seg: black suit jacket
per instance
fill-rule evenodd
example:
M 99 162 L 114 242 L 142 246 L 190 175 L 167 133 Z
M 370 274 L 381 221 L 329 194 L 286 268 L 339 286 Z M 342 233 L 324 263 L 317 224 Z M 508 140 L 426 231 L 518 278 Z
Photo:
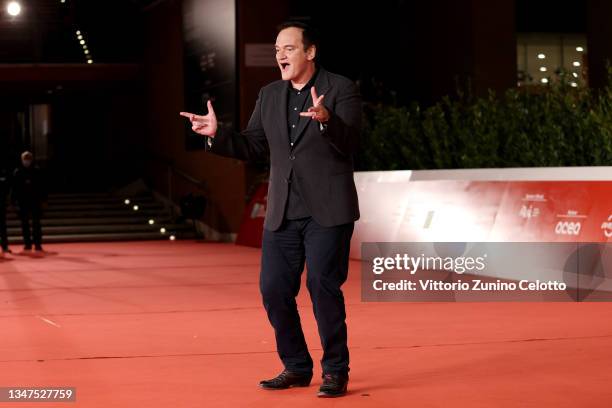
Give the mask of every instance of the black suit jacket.
M 275 81 L 261 89 L 253 112 L 245 130 L 238 133 L 220 128 L 208 148 L 213 153 L 242 160 L 249 160 L 269 157 L 270 171 L 266 216 L 264 226 L 267 230 L 276 230 L 281 226 L 284 216 L 290 182 L 296 183 L 304 204 L 317 223 L 324 226 L 334 226 L 356 221 L 359 217 L 358 199 L 353 177 L 353 155 L 358 147 L 362 118 L 361 98 L 357 86 L 349 79 L 321 69 L 314 84 L 318 95 L 324 95 L 323 103 L 332 115 L 323 130 L 318 121 L 304 117 L 299 121 L 298 135 L 292 148 L 290 144 L 287 121 L 287 104 L 289 81 Z M 309 94 L 306 107 L 312 106 L 312 98 Z

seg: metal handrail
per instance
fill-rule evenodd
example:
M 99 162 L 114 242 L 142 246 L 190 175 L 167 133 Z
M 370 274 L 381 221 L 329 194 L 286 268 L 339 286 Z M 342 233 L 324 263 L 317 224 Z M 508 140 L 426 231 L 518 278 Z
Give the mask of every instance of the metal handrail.
M 203 192 L 208 194 L 208 187 L 206 182 L 198 179 L 182 170 L 177 168 L 172 160 L 154 153 L 147 154 L 147 159 L 163 164 L 167 167 L 167 197 L 170 202 L 174 202 L 173 197 L 173 176 L 176 175 L 178 176 Z

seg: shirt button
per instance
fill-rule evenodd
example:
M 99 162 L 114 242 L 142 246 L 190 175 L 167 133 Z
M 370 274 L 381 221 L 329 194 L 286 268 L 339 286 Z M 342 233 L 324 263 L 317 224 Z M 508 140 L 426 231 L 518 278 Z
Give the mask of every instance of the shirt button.
M 294 107 L 294 111 L 297 111 L 297 107 Z
M 289 160 L 295 160 L 296 156 L 295 158 L 295 155 L 291 155 L 289 158 L 291 159 Z
M 302 92 L 297 92 L 298 95 L 302 94 L 300 93 Z
M 295 128 L 295 125 L 292 125 L 292 128 Z
M 292 142 L 289 144 L 292 146 L 295 144 Z

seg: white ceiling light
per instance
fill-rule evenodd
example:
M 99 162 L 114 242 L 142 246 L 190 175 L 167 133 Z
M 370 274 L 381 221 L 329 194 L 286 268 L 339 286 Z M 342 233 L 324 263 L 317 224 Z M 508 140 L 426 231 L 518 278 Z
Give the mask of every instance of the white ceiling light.
M 576 51 L 581 52 L 585 51 L 584 50 L 584 48 L 580 46 L 578 46 L 577 48 L 576 46 Z
M 538 69 L 542 72 L 546 72 L 547 70 L 547 68 L 543 66 Z
M 542 78 L 541 81 L 542 83 L 546 84 L 550 81 L 546 78 Z
M 12 16 L 16 16 L 20 14 L 21 10 L 21 5 L 16 1 L 12 1 L 7 4 L 7 10 L 8 14 Z
M 573 66 L 578 67 L 582 64 L 579 63 L 581 62 L 575 61 L 573 62 Z
M 546 58 L 545 54 L 541 53 L 539 53 L 537 57 L 539 58 L 537 59 L 544 59 Z

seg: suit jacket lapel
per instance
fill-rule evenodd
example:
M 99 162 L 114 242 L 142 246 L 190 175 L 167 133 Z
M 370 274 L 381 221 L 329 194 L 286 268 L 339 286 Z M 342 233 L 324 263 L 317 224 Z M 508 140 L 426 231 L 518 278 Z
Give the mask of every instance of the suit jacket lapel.
M 323 95 L 328 91 L 329 87 L 329 80 L 327 72 L 323 68 L 319 68 L 319 72 L 314 84 L 316 91 L 318 96 Z M 301 117 L 299 122 L 297 134 L 294 144 L 294 148 L 301 138 L 306 128 L 312 121 L 312 119 L 305 117 Z M 311 94 L 309 89 L 309 94 L 305 104 L 304 111 L 313 106 L 313 102 Z M 284 123 L 287 124 L 287 113 L 286 109 L 287 99 L 287 92 L 285 92 L 285 98 L 284 103 L 285 108 L 284 112 L 285 112 Z M 286 125 L 284 130 L 288 130 Z M 325 98 L 323 101 L 325 102 Z M 288 132 L 287 135 L 288 138 Z

